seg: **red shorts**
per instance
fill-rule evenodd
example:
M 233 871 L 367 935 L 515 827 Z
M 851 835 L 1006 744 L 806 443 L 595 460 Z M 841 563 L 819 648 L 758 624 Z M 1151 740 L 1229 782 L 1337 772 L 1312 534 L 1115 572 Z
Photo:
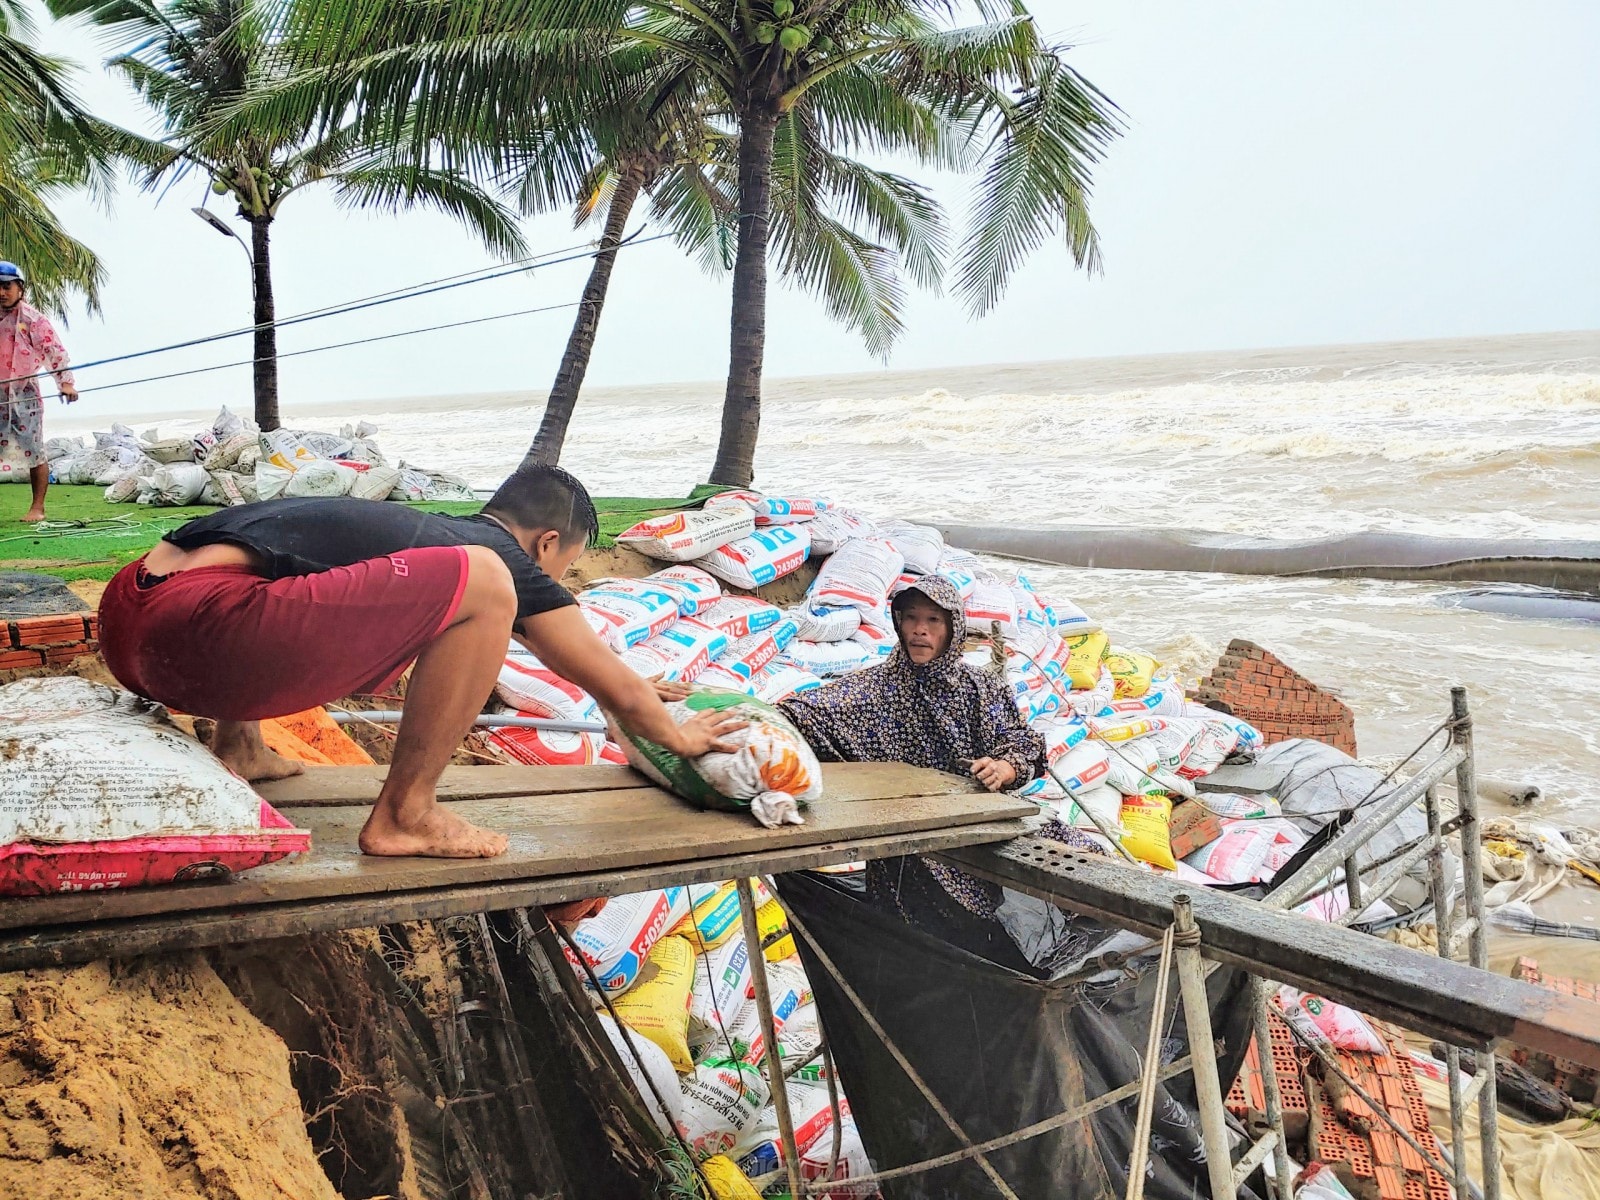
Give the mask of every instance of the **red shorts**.
M 124 567 L 109 584 L 100 603 L 100 648 L 111 673 L 128 689 L 180 712 L 222 720 L 249 721 L 293 714 L 352 694 L 381 691 L 394 683 L 427 644 L 440 635 L 455 618 L 468 577 L 468 558 L 463 546 L 422 547 L 313 574 L 271 580 L 244 566 L 210 566 L 178 572 L 154 582 L 142 570 L 143 559 Z

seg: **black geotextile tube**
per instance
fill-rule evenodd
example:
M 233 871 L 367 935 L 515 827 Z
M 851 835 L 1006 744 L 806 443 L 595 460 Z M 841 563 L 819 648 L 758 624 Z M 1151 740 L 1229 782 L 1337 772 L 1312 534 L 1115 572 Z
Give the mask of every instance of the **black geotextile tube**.
M 831 877 L 797 872 L 776 878 L 779 892 L 970 1139 L 980 1143 L 1043 1120 L 1139 1078 L 1155 983 L 1155 970 L 1143 971 L 1137 981 L 1096 989 L 1043 981 L 996 923 L 964 912 L 918 913 L 918 927 L 868 900 L 859 888 Z M 879 1171 L 959 1150 L 959 1143 L 876 1037 L 803 939 L 796 939 L 864 1148 Z M 1078 1122 L 991 1153 L 988 1160 L 1019 1196 L 1065 1200 L 1119 1200 L 1124 1195 L 1137 1105 L 1136 1096 Z M 1190 1200 L 1209 1188 L 1190 1075 L 1182 1075 L 1157 1088 L 1146 1195 L 1151 1200 Z M 1251 1033 L 1246 974 L 1222 968 L 1207 983 L 1222 1080 L 1234 1079 Z M 885 1200 L 982 1200 L 998 1193 L 971 1160 L 882 1184 Z M 1161 1059 L 1169 1063 L 1188 1052 L 1184 1021 L 1174 985 Z

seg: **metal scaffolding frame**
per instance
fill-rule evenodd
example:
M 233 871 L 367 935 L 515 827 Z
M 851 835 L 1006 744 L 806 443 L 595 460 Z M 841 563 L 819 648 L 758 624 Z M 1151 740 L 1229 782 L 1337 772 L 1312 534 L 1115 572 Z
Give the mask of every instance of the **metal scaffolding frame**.
M 1487 947 L 1481 868 L 1481 824 L 1475 787 L 1471 721 L 1464 688 L 1453 688 L 1446 749 L 1404 781 L 1364 805 L 1362 811 L 1261 903 L 1208 894 L 1192 897 L 1168 883 L 1104 860 L 1094 862 L 1033 839 L 945 851 L 938 857 L 963 870 L 1115 925 L 1165 939 L 1161 966 L 1175 966 L 1191 1049 L 1214 1043 L 1204 980 L 1223 963 L 1248 971 L 1267 1127 L 1233 1158 L 1223 1084 L 1214 1055 L 1201 1050 L 1167 1066 L 1148 1060 L 1142 1077 L 1047 1120 L 987 1142 L 973 1143 L 889 1038 L 801 921 L 785 906 L 794 936 L 804 941 L 960 1143 L 963 1149 L 847 1182 L 858 1185 L 910 1175 L 975 1158 L 1000 1197 L 1012 1194 L 984 1157 L 989 1152 L 1051 1131 L 1147 1091 L 1157 1080 L 1193 1073 L 1212 1200 L 1236 1200 L 1239 1187 L 1271 1157 L 1267 1187 L 1276 1200 L 1291 1200 L 1291 1182 L 1280 1087 L 1270 1051 L 1271 999 L 1280 977 L 1438 1037 L 1450 1046 L 1447 1064 L 1452 1128 L 1450 1162 L 1441 1162 L 1389 1116 L 1383 1098 L 1370 1095 L 1319 1045 L 1309 1049 L 1464 1198 L 1500 1200 L 1500 1159 L 1493 1045 L 1503 1038 L 1600 1064 L 1600 1038 L 1589 1013 L 1517 982 L 1486 975 Z M 1419 953 L 1334 926 L 1285 924 L 1285 911 L 1327 887 L 1348 886 L 1350 921 L 1394 890 L 1410 868 L 1426 859 L 1442 962 L 1431 978 Z M 1426 811 L 1427 835 L 1358 871 L 1356 854 L 1403 812 L 1421 803 Z M 796 1198 L 836 1189 L 841 1183 L 799 1180 L 789 1173 L 796 1154 L 793 1129 L 781 1104 L 777 1115 L 787 1162 L 782 1171 L 752 1182 L 762 1186 L 786 1176 Z M 1481 1182 L 1470 1178 L 1464 1141 L 1465 1113 L 1477 1104 L 1483 1169 Z M 1465 888 L 1458 907 L 1445 866 L 1450 836 L 1458 836 Z M 1453 774 L 1459 813 L 1447 821 L 1440 810 L 1438 786 Z M 1354 980 L 1352 939 L 1371 946 L 1372 963 Z M 756 985 L 756 1002 L 771 1045 L 771 1015 L 764 985 Z M 1468 1082 L 1461 1069 L 1461 1046 L 1478 1050 L 1476 1075 Z M 1158 989 L 1151 1020 L 1164 1020 L 1167 989 Z M 1202 899 L 1213 936 L 1208 942 L 1195 909 Z M 754 920 L 748 888 L 739 889 L 747 924 Z M 765 962 L 757 955 L 757 979 L 764 977 Z

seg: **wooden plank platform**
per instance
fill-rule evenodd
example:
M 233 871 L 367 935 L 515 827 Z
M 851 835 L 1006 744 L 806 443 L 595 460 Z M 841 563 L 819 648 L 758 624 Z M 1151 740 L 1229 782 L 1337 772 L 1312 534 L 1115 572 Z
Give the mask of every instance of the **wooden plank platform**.
M 371 768 L 316 768 L 300 780 L 261 789 L 300 798 L 280 811 L 314 836 L 312 853 L 248 872 L 234 880 L 122 891 L 84 892 L 9 901 L 0 908 L 0 971 L 102 957 L 536 904 L 730 877 L 735 872 L 765 873 L 1000 840 L 1025 832 L 1024 818 L 1038 816 L 1037 806 L 978 789 L 972 781 L 897 764 L 831 764 L 824 768 L 826 795 L 808 810 L 806 824 L 767 831 L 746 815 L 700 811 L 620 768 L 599 789 L 550 792 L 546 775 L 562 768 L 481 768 L 501 776 L 488 789 L 521 788 L 515 793 L 452 801 L 453 809 L 469 819 L 508 834 L 512 845 L 502 857 L 484 860 L 384 859 L 360 855 L 355 838 L 382 778 Z
M 510 765 L 447 766 L 436 793 L 442 802 L 516 796 L 534 796 L 585 791 L 602 791 L 649 786 L 649 781 L 629 767 L 617 765 L 530 767 Z M 257 785 L 258 793 L 276 808 L 372 804 L 387 773 L 387 765 L 340 767 L 310 767 L 303 775 Z

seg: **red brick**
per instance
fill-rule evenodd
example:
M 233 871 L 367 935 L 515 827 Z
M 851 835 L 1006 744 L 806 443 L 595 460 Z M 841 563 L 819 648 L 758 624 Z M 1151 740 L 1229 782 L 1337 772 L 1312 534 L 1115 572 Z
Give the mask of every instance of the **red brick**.
M 0 670 L 6 670 L 41 666 L 43 661 L 42 653 L 35 649 L 20 649 L 12 650 L 0 649 Z
M 20 647 L 82 641 L 85 636 L 85 627 L 82 615 L 66 615 L 23 618 L 10 623 L 13 636 L 13 643 Z
M 99 630 L 98 617 L 98 612 L 94 612 L 86 615 L 85 619 L 87 636 L 91 639 L 97 639 Z
M 79 642 L 71 644 L 51 646 L 42 648 L 46 665 L 60 665 L 71 661 L 88 653 L 87 643 Z

